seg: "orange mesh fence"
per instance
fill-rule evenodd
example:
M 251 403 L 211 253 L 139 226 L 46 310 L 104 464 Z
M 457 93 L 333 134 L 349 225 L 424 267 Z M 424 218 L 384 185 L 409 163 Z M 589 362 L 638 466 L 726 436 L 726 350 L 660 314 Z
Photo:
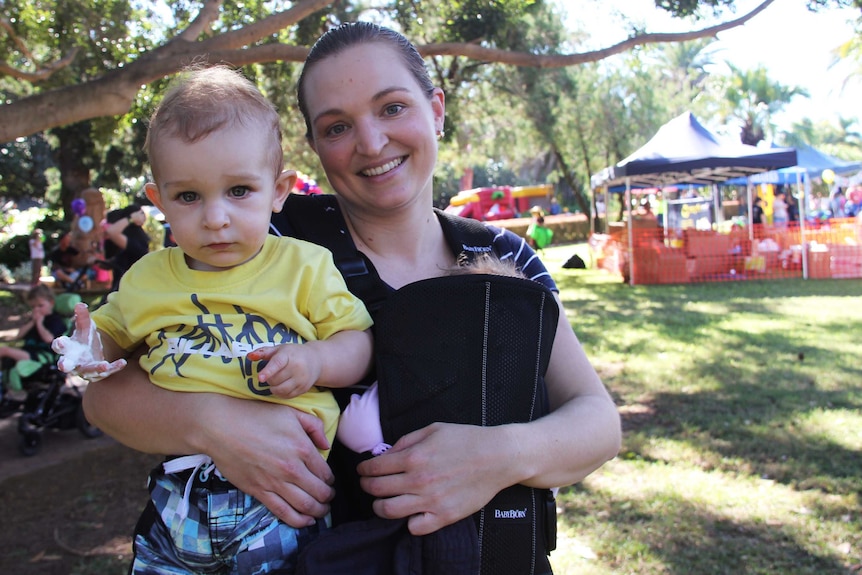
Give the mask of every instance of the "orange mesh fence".
M 750 229 L 735 227 L 728 232 L 689 229 L 666 232 L 654 224 L 634 221 L 631 252 L 628 239 L 628 229 L 621 225 L 612 226 L 609 234 L 594 234 L 589 241 L 595 267 L 620 275 L 624 281 L 636 284 L 658 284 L 715 281 L 738 281 L 803 277 L 803 246 L 807 247 L 807 277 L 812 279 L 825 278 L 862 278 L 862 219 L 845 218 L 831 221 L 816 228 L 807 227 L 804 231 L 797 225 L 783 226 L 757 225 Z

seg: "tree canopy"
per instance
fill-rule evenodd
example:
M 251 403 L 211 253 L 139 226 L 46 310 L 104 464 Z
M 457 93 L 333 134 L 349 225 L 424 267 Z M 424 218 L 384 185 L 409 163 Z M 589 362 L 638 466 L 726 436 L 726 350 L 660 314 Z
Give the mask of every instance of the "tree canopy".
M 295 81 L 310 45 L 328 28 L 346 20 L 370 20 L 393 25 L 413 41 L 425 58 L 434 81 L 447 93 L 446 139 L 441 144 L 435 188 L 440 200 L 464 187 L 466 174 L 475 174 L 474 186 L 554 182 L 563 204 L 589 211 L 589 174 L 624 157 L 669 118 L 689 109 L 704 116 L 716 116 L 736 79 L 729 77 L 716 84 L 704 70 L 711 62 L 710 45 L 717 33 L 745 24 L 775 1 L 762 0 L 749 12 L 730 18 L 736 0 L 655 1 L 656 8 L 680 17 L 701 14 L 720 24 L 699 26 L 696 18 L 688 32 L 666 33 L 632 28 L 626 39 L 595 50 L 577 51 L 592 32 L 565 29 L 558 4 L 541 0 L 467 0 L 459 2 L 382 0 L 371 7 L 362 2 L 311 0 L 245 0 L 241 3 L 218 0 L 4 0 L 4 14 L 0 19 L 0 196 L 59 197 L 66 207 L 82 188 L 94 185 L 134 196 L 147 173 L 142 148 L 148 118 L 168 78 L 192 61 L 227 62 L 241 68 L 277 106 L 285 119 L 284 149 L 291 167 L 314 174 L 319 166 L 305 142 L 294 95 Z M 793 89 L 752 94 L 757 85 L 737 85 L 737 103 L 753 101 L 779 106 L 794 93 Z M 813 0 L 810 5 L 858 6 L 846 0 Z M 768 130 L 768 116 L 752 117 L 752 127 Z M 737 107 L 735 118 L 744 119 L 745 107 Z M 771 87 L 770 79 L 764 76 L 762 86 Z
M 59 126 L 129 112 L 142 85 L 150 84 L 176 72 L 186 63 L 203 58 L 243 66 L 254 63 L 303 61 L 309 45 L 295 43 L 296 39 L 310 41 L 333 22 L 320 12 L 336 3 L 331 0 L 303 0 L 255 19 L 237 14 L 238 9 L 220 0 L 206 0 L 201 3 L 178 2 L 174 8 L 175 30 L 162 30 L 163 42 L 145 22 L 155 17 L 152 7 L 131 9 L 131 3 L 107 0 L 47 2 L 6 1 L 7 16 L 0 22 L 6 33 L 3 44 L 5 60 L 0 66 L 0 73 L 20 88 L 16 93 L 6 88 L 0 111 L 0 143 Z M 424 56 L 460 56 L 471 60 L 537 68 L 573 66 L 597 61 L 645 44 L 684 41 L 713 36 L 722 31 L 741 25 L 768 7 L 775 0 L 765 0 L 748 13 L 717 25 L 681 33 L 640 32 L 607 48 L 578 53 L 558 53 L 553 45 L 545 52 L 509 50 L 502 42 L 525 6 L 534 2 L 478 1 L 455 3 L 395 3 L 391 11 Z M 655 1 L 657 6 L 682 16 L 691 14 L 698 5 L 713 7 L 733 4 L 733 0 Z M 81 57 L 94 60 L 88 74 L 64 74 Z M 75 23 L 77 15 L 90 16 L 82 21 L 93 23 L 89 29 L 71 24 L 57 25 L 60 19 Z M 425 26 L 433 13 L 436 24 L 427 25 L 433 36 L 427 43 L 416 38 L 427 33 Z M 301 38 L 296 31 L 316 29 L 312 37 Z M 93 22 L 94 14 L 105 16 L 101 22 Z M 115 31 L 126 32 L 126 38 L 115 37 Z M 243 7 L 259 3 L 246 2 Z

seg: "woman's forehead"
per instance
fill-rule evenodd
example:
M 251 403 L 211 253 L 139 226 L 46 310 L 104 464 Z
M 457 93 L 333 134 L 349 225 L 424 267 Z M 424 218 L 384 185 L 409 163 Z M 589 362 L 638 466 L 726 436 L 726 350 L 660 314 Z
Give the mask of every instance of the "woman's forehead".
M 335 82 L 343 85 L 347 88 L 354 86 L 361 82 L 373 82 L 385 84 L 392 83 L 400 83 L 402 78 L 412 78 L 411 74 L 398 51 L 385 43 L 375 42 L 355 45 L 327 57 L 317 62 L 309 71 L 307 81 L 309 85 Z

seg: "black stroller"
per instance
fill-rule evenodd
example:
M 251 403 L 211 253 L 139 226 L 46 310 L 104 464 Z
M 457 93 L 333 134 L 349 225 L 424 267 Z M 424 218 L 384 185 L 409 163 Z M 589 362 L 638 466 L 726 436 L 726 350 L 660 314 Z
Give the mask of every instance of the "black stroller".
M 102 432 L 88 422 L 84 414 L 82 403 L 82 392 L 68 375 L 58 369 L 55 357 L 53 361 L 43 364 L 31 373 L 21 378 L 22 387 L 27 390 L 26 397 L 20 401 L 7 396 L 8 370 L 4 369 L 3 378 L 0 382 L 0 419 L 20 413 L 18 422 L 19 440 L 19 451 L 26 456 L 36 455 L 41 450 L 43 430 L 49 428 L 65 430 L 77 428 L 87 439 L 101 436 Z M 75 304 L 82 300 L 78 294 L 65 293 L 57 296 L 55 309 L 64 315 L 71 316 Z

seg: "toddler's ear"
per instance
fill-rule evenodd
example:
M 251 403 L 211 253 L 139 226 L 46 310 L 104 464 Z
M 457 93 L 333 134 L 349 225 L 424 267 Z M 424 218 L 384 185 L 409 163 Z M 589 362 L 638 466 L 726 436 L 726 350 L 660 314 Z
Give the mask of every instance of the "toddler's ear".
M 286 199 L 293 189 L 297 179 L 297 175 L 295 171 L 291 170 L 285 170 L 278 175 L 275 184 L 275 193 L 273 198 L 272 211 L 276 213 L 280 212 Z
M 155 183 L 151 182 L 147 182 L 144 187 L 146 196 L 159 210 L 163 212 L 161 199 L 158 187 Z

